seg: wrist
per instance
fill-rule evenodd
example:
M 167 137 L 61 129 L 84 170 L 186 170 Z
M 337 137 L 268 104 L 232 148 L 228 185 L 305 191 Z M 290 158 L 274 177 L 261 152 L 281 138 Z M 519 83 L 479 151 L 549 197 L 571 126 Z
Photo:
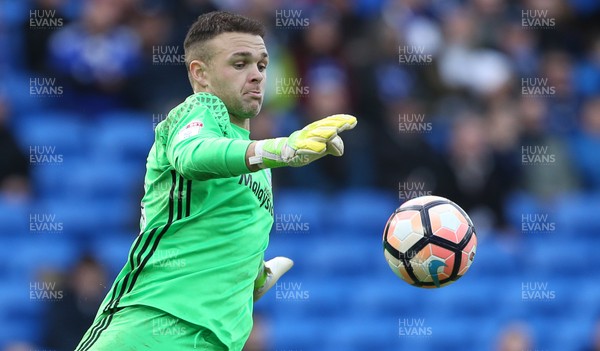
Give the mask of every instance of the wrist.
M 287 160 L 282 157 L 282 154 L 287 147 L 288 149 L 287 142 L 288 138 L 284 138 L 280 137 L 281 138 L 258 140 L 260 141 L 255 142 L 253 156 L 248 157 L 248 164 L 256 166 L 260 169 L 269 168 L 275 168 L 287 166 Z
M 256 146 L 257 142 L 253 142 L 251 143 L 250 143 L 246 151 L 245 160 L 246 158 L 246 165 L 248 169 L 252 172 L 253 172 L 257 171 L 261 169 L 259 165 L 256 161 L 259 156 L 256 155 Z

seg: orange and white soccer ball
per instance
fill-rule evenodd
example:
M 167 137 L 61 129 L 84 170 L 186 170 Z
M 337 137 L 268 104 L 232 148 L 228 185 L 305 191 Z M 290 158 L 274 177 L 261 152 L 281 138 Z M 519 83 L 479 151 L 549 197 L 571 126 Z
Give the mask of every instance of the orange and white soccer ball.
M 477 239 L 473 223 L 465 211 L 459 206 L 450 200 L 437 196 L 422 196 L 410 200 L 404 203 L 391 215 L 386 224 L 383 235 L 383 245 L 385 258 L 393 272 L 406 282 L 414 286 L 425 288 L 439 288 L 450 284 L 457 280 L 465 274 L 473 262 L 477 245 Z

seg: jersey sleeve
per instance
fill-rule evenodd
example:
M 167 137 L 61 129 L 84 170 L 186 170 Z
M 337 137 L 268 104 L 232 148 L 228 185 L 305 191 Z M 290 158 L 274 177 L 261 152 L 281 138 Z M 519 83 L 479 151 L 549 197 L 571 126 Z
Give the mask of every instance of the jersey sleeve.
M 188 179 L 201 180 L 216 178 L 232 177 L 251 172 L 246 165 L 246 152 L 251 140 L 236 139 L 230 138 L 231 128 L 226 108 L 217 97 L 207 94 L 197 94 L 189 97 L 186 101 L 171 112 L 173 116 L 166 135 L 166 154 L 169 161 L 178 173 Z

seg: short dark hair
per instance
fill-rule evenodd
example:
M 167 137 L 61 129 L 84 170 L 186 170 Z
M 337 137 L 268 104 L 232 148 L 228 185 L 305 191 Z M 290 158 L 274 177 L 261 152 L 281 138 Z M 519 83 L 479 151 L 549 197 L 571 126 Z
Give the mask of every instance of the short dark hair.
M 239 15 L 221 11 L 213 11 L 199 16 L 197 20 L 193 23 L 188 32 L 184 41 L 184 49 L 186 65 L 189 70 L 189 65 L 192 60 L 198 58 L 208 61 L 210 58 L 210 54 L 203 45 L 207 41 L 215 37 L 220 34 L 230 32 L 237 32 L 257 35 L 264 38 L 265 32 L 265 28 L 263 24 L 258 21 Z

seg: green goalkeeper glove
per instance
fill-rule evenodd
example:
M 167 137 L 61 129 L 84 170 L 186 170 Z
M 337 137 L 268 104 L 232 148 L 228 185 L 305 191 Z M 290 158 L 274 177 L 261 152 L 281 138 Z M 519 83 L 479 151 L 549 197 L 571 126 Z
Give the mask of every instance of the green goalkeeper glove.
M 260 268 L 254 284 L 254 302 L 261 298 L 267 291 L 275 285 L 279 278 L 289 270 L 293 266 L 293 262 L 291 259 L 284 257 L 276 257 L 263 263 Z
M 328 154 L 336 156 L 341 156 L 344 151 L 344 145 L 342 140 L 338 135 L 340 132 L 354 128 L 357 123 L 357 119 L 353 116 L 345 114 L 337 114 L 319 120 L 308 125 L 301 130 L 292 133 L 289 137 L 261 140 L 256 142 L 255 149 L 255 155 L 250 158 L 250 164 L 256 164 L 261 168 L 274 168 L 286 166 L 298 167 L 306 165 Z

